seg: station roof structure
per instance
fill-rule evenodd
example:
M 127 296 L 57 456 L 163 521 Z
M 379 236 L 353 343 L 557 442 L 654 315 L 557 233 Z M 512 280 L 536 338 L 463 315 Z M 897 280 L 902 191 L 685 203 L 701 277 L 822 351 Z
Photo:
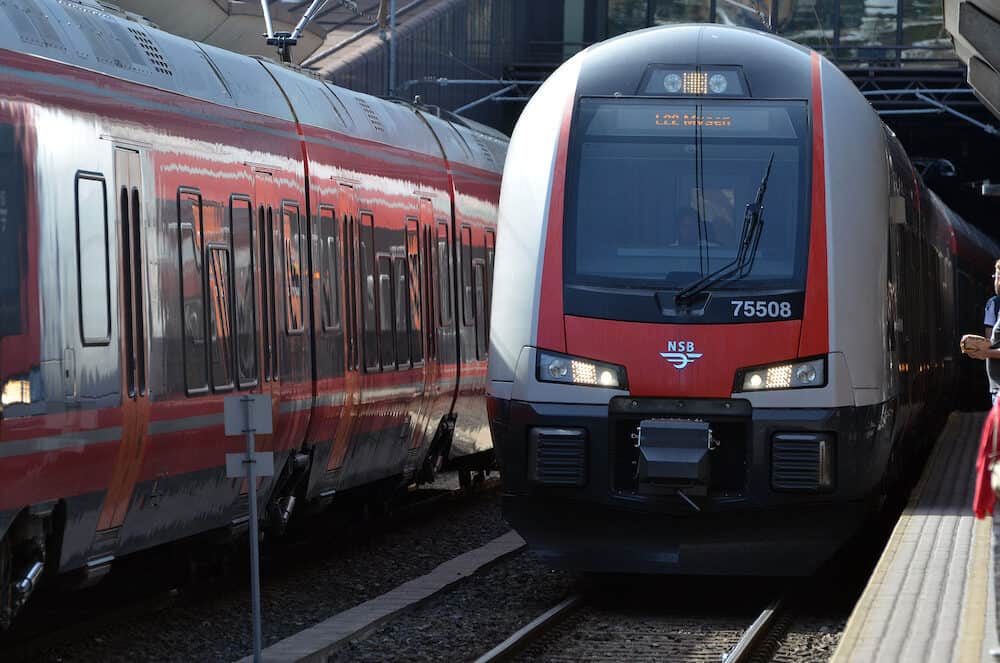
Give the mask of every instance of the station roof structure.
M 944 0 L 945 12 L 945 27 L 952 36 L 957 54 L 968 65 L 968 80 L 978 96 L 996 116 L 1000 118 L 1000 0 Z
M 275 56 L 275 48 L 266 44 L 264 35 L 266 29 L 260 0 L 174 0 L 168 3 L 161 0 L 111 0 L 121 9 L 141 15 L 168 32 L 247 55 Z M 355 57 L 382 44 L 378 19 L 382 0 L 329 0 L 305 28 L 296 45 L 292 47 L 292 62 L 316 68 L 321 74 L 328 74 L 337 68 L 338 62 Z M 268 0 L 274 31 L 291 32 L 312 2 L 306 1 Z M 397 31 L 442 4 L 449 4 L 455 0 L 397 0 Z

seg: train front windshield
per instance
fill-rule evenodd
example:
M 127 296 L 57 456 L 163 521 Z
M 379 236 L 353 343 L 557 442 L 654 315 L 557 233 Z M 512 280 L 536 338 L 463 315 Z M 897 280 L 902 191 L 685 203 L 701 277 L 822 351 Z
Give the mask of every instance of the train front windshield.
M 717 283 L 711 290 L 800 290 L 804 289 L 809 223 L 809 150 L 806 102 L 583 98 L 580 102 L 573 133 L 566 192 L 565 279 L 569 287 L 680 289 L 732 262 L 737 254 L 747 204 L 753 201 L 772 154 L 774 159 L 763 203 L 763 229 L 751 271 L 744 277 Z

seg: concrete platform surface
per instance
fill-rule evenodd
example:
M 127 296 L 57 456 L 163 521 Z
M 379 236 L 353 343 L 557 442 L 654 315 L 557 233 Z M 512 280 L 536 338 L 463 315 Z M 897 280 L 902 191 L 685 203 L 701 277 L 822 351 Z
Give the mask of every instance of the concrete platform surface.
M 972 512 L 973 482 L 978 441 L 985 414 L 953 412 L 936 443 L 922 475 L 862 595 L 848 621 L 843 637 L 832 659 L 833 663 L 908 662 L 928 661 L 933 663 L 996 661 L 988 652 L 997 645 L 991 520 L 977 520 Z

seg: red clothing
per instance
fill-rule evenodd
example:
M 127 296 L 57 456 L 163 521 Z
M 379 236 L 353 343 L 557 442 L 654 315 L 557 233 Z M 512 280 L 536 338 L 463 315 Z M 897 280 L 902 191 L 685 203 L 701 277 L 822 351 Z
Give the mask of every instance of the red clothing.
M 991 486 L 990 463 L 993 452 L 993 436 L 1000 433 L 1000 398 L 986 418 L 981 435 L 979 450 L 976 463 L 976 479 L 973 509 L 977 518 L 984 518 L 988 514 L 992 514 L 996 499 Z

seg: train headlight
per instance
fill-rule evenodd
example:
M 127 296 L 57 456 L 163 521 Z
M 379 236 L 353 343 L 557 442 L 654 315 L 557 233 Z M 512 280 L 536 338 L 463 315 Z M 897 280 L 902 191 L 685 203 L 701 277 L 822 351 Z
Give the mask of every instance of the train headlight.
M 818 358 L 800 361 L 785 362 L 764 366 L 742 369 L 737 372 L 734 391 L 738 392 L 798 388 L 823 387 L 826 383 L 826 358 Z
M 721 94 L 725 93 L 728 87 L 728 82 L 725 75 L 716 73 L 710 76 L 708 82 L 708 86 L 711 92 L 717 94 Z
M 540 381 L 609 388 L 622 389 L 627 388 L 627 379 L 624 367 L 606 363 L 544 351 L 538 351 L 537 358 L 537 377 Z

